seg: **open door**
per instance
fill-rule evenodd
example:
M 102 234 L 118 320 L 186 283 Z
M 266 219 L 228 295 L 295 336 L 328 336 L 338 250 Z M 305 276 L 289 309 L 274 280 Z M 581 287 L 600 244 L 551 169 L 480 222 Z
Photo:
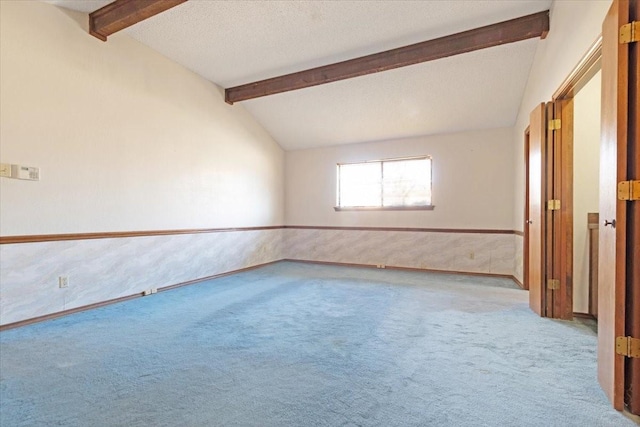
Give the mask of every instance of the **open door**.
M 536 314 L 545 317 L 572 319 L 572 256 L 566 244 L 566 236 L 572 236 L 572 195 L 565 193 L 562 183 L 572 180 L 572 168 L 562 168 L 563 156 L 572 156 L 571 138 L 566 135 L 572 128 L 572 100 L 564 100 L 540 105 L 531 112 L 528 139 L 528 178 L 527 199 L 528 213 L 526 221 L 525 238 L 528 259 L 526 276 L 528 280 L 530 307 Z M 566 125 L 561 126 L 562 119 Z
M 614 0 L 603 24 L 602 61 L 602 111 L 601 134 L 600 199 L 598 319 L 598 380 L 615 409 L 622 410 L 626 405 L 632 413 L 640 413 L 640 367 L 636 352 L 640 352 L 640 316 L 639 312 L 640 274 L 638 264 L 640 215 L 638 211 L 638 201 L 631 192 L 619 192 L 619 183 L 631 184 L 628 180 L 639 179 L 638 102 L 638 75 L 640 71 L 638 60 L 638 42 L 631 37 L 623 38 L 620 29 L 632 20 L 638 20 L 638 1 Z
M 636 42 L 629 44 L 629 79 L 628 116 L 627 179 L 632 180 L 639 187 L 637 192 L 626 201 L 627 211 L 626 282 L 626 304 L 627 308 L 625 328 L 629 343 L 634 340 L 636 349 L 640 349 L 640 184 L 640 17 L 640 2 L 636 0 L 630 4 L 629 12 L 630 20 L 636 23 Z M 633 356 L 625 359 L 625 403 L 631 414 L 640 415 L 640 351 Z
M 530 116 L 528 154 L 528 213 L 526 223 L 527 231 L 528 261 L 526 274 L 528 278 L 530 308 L 540 316 L 546 316 L 545 299 L 545 286 L 543 286 L 544 268 L 543 249 L 544 212 L 543 208 L 544 178 L 543 159 L 545 155 L 546 137 L 546 113 L 545 104 L 541 104 L 532 111 Z
M 547 196 L 549 200 L 554 201 L 553 206 L 547 206 L 546 237 L 547 283 L 553 283 L 553 287 L 547 285 L 547 317 L 569 320 L 573 319 L 573 134 L 573 98 L 555 100 L 547 105 L 547 115 L 548 119 L 547 138 L 548 149 L 547 164 L 548 173 Z
M 626 304 L 627 308 L 625 328 L 627 337 L 636 341 L 636 349 L 640 349 L 640 22 L 640 2 L 636 0 L 630 5 L 630 20 L 636 21 L 636 42 L 629 46 L 629 104 L 628 113 L 629 121 L 628 125 L 627 170 L 627 179 L 633 181 L 638 187 L 638 191 L 626 203 L 627 208 L 626 283 Z M 633 357 L 625 359 L 625 403 L 630 413 L 640 416 L 640 356 L 639 352 Z

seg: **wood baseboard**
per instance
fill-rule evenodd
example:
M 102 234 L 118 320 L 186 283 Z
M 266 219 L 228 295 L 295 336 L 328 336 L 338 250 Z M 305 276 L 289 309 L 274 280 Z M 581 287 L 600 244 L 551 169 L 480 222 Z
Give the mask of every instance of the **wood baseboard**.
M 145 296 L 143 292 L 87 305 L 57 312 L 24 320 L 3 325 L 0 325 L 0 332 L 42 322 L 55 319 L 73 314 L 98 308 Z M 163 292 L 185 286 L 191 285 L 210 280 L 223 277 L 234 274 L 252 270 L 268 265 L 280 262 L 283 260 L 278 260 L 270 262 L 217 274 L 204 277 L 159 288 L 157 292 Z
M 587 319 L 597 321 L 597 318 L 591 314 L 587 313 L 573 312 L 573 317 L 578 318 Z
M 505 229 L 474 229 L 452 228 L 434 228 L 388 227 L 364 226 L 315 226 L 293 225 L 284 225 L 283 229 L 318 230 L 328 230 L 351 231 L 374 231 L 405 232 L 417 232 L 440 233 L 474 234 L 517 234 L 517 231 Z
M 170 285 L 160 288 L 158 288 L 158 292 L 163 292 L 171 290 L 182 287 L 191 285 L 210 280 L 219 278 L 243 272 L 249 271 L 269 265 L 278 263 L 284 260 L 277 260 L 273 261 L 239 269 L 234 270 L 227 272 L 204 277 L 172 285 Z
M 640 415 L 636 415 L 628 411 L 628 408 L 625 408 L 622 412 L 624 416 L 625 416 L 633 421 L 639 425 L 640 425 Z
M 50 320 L 89 310 L 122 302 L 141 297 L 143 297 L 143 292 L 104 301 L 66 310 L 61 311 L 20 321 L 2 325 L 0 325 L 0 332 L 25 326 Z
M 292 259 L 283 259 L 221 273 L 158 288 L 158 292 L 165 292 L 174 289 L 195 284 L 206 281 L 256 269 L 268 265 L 286 261 L 291 262 L 324 265 L 328 265 L 365 268 L 379 268 L 375 265 L 352 263 L 347 263 Z M 142 292 L 130 295 L 87 305 L 57 312 L 24 320 L 3 325 L 0 325 L 0 332 L 37 323 L 55 319 L 77 313 L 102 307 L 126 301 L 144 296 Z M 518 286 L 522 288 L 521 284 L 513 275 L 503 274 L 470 272 L 446 270 L 393 266 L 386 265 L 383 269 L 395 270 L 439 273 L 501 278 L 507 278 L 513 280 Z M 580 316 L 580 313 L 574 313 L 574 316 Z
M 447 274 L 451 274 L 475 276 L 501 278 L 505 278 L 510 279 L 520 286 L 518 282 L 513 275 L 505 274 L 469 272 L 450 270 L 445 270 L 409 267 L 393 266 L 385 265 L 385 267 L 379 269 L 425 272 L 429 272 Z M 377 265 L 370 264 L 348 263 L 325 261 L 304 260 L 296 259 L 283 259 L 282 261 L 324 265 L 329 265 L 351 267 L 369 268 L 378 269 Z
M 526 290 L 527 290 L 522 282 L 519 280 L 513 275 L 510 276 L 510 277 L 521 289 Z

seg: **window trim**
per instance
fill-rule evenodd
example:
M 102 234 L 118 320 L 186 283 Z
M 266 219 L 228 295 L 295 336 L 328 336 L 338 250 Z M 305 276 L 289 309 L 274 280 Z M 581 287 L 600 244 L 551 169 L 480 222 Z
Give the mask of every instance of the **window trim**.
M 380 163 L 382 169 L 383 167 L 383 163 L 396 161 L 419 160 L 428 159 L 431 163 L 430 174 L 431 174 L 429 183 L 432 191 L 433 185 L 433 158 L 429 155 L 422 155 L 420 156 L 415 156 L 395 158 L 382 159 L 353 162 L 340 162 L 336 164 L 337 171 L 336 190 L 336 200 L 337 204 L 333 207 L 336 212 L 343 211 L 409 211 L 434 210 L 435 206 L 434 204 L 424 205 L 415 205 L 383 206 L 339 206 L 340 192 L 340 166 L 347 165 L 374 163 Z M 383 193 L 381 202 L 384 203 L 384 195 Z M 385 177 L 384 176 L 381 170 L 381 178 Z
M 435 209 L 435 205 L 418 205 L 414 206 L 397 206 L 375 207 L 370 207 L 366 206 L 358 207 L 346 207 L 334 206 L 334 210 L 338 212 L 341 211 L 413 211 L 428 210 L 430 211 Z

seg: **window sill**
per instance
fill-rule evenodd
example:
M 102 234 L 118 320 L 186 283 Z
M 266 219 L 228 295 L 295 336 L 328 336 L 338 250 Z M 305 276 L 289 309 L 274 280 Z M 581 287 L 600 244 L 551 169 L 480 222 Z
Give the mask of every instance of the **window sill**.
M 336 212 L 343 211 L 415 211 L 426 210 L 430 211 L 435 209 L 435 205 L 424 205 L 422 206 L 398 206 L 376 207 L 345 207 L 335 206 L 334 209 Z

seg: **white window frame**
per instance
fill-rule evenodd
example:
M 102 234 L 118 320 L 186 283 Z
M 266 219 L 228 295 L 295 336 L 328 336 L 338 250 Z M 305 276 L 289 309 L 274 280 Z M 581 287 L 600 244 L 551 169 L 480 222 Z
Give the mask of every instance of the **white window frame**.
M 373 211 L 386 211 L 409 210 L 432 210 L 436 207 L 433 204 L 433 160 L 431 156 L 426 155 L 419 156 L 396 158 L 392 158 L 359 162 L 353 162 L 337 163 L 336 172 L 336 206 L 333 207 L 337 211 L 352 211 L 356 210 Z M 380 163 L 380 175 L 381 180 L 380 185 L 383 186 L 383 179 L 384 163 L 389 163 L 399 161 L 407 161 L 409 160 L 429 160 L 431 165 L 430 170 L 429 184 L 431 192 L 431 197 L 430 204 L 420 205 L 406 205 L 384 206 L 384 189 L 381 187 L 381 194 L 380 205 L 370 206 L 341 206 L 340 171 L 341 166 L 346 165 L 351 165 L 375 163 Z

